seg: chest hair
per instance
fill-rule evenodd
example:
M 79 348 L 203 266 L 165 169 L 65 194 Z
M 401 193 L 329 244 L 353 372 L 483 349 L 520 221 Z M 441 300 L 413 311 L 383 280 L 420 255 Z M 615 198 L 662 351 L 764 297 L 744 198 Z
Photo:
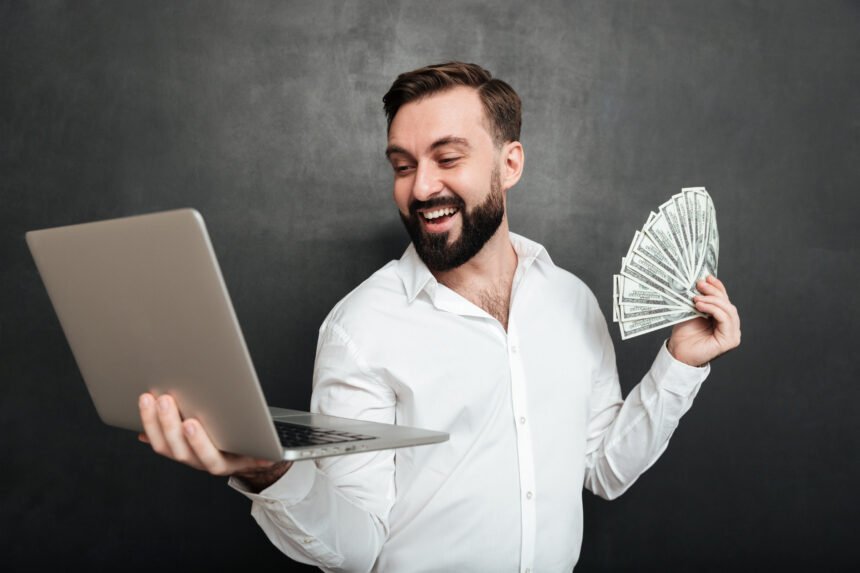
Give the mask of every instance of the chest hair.
M 479 291 L 478 296 L 477 304 L 490 315 L 492 316 L 502 324 L 507 331 L 510 305 L 510 290 L 488 290 Z

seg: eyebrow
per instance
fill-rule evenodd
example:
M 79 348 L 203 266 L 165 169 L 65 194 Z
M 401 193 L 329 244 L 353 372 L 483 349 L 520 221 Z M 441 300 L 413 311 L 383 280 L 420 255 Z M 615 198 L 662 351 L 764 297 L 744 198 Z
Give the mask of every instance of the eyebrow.
M 435 141 L 430 145 L 429 149 L 434 150 L 447 145 L 454 145 L 470 149 L 472 148 L 467 139 L 461 137 L 449 136 L 445 136 Z M 394 154 L 403 154 L 411 157 L 411 154 L 402 147 L 392 144 L 387 147 L 385 153 L 386 157 L 389 158 Z

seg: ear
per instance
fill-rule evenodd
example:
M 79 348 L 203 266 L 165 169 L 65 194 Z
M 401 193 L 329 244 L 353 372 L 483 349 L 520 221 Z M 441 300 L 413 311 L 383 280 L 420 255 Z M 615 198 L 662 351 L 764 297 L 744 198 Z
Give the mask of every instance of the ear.
M 506 191 L 513 187 L 520 179 L 524 165 L 524 152 L 522 144 L 518 141 L 505 143 L 500 152 L 500 168 L 502 189 Z

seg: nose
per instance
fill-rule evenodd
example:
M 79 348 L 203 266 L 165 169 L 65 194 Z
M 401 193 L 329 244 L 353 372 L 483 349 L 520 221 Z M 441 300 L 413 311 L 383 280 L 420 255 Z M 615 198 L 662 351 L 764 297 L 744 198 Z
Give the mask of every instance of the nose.
M 412 194 L 414 200 L 424 201 L 441 192 L 444 187 L 438 172 L 430 162 L 421 162 L 417 165 L 413 185 Z

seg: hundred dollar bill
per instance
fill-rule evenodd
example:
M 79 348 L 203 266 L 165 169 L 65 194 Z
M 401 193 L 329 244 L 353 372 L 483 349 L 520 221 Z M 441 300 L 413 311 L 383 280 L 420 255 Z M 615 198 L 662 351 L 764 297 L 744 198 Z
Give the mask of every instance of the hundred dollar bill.
M 695 269 L 699 270 L 705 252 L 707 239 L 707 227 L 708 205 L 711 201 L 709 196 L 703 188 L 692 188 L 690 195 L 693 199 L 695 204 L 694 215 L 696 234 L 696 248 Z
M 680 312 L 692 312 L 689 308 L 680 305 L 670 306 L 649 306 L 625 304 L 626 305 L 619 305 L 618 310 L 619 322 L 627 322 L 634 320 L 663 316 Z
M 688 288 L 689 282 L 665 271 L 659 266 L 640 254 L 630 251 L 622 262 L 621 274 L 633 279 L 638 280 L 644 284 L 663 291 L 682 301 L 686 301 L 696 295 Z
M 667 296 L 663 292 L 642 284 L 636 280 L 632 280 L 622 275 L 616 275 L 617 292 L 618 304 L 622 306 L 629 304 L 640 306 L 671 307 L 679 304 L 692 310 L 695 309 L 690 301 L 681 301 Z
M 717 276 L 717 270 L 719 251 L 719 236 L 716 221 L 715 209 L 712 203 L 708 202 L 707 237 L 706 246 L 697 273 L 694 283 L 705 278 L 709 275 Z
M 629 250 L 642 256 L 658 266 L 667 273 L 672 275 L 681 281 L 687 281 L 686 276 L 681 269 L 677 268 L 669 257 L 665 255 L 652 238 L 639 231 L 636 231 Z
M 650 291 L 650 290 L 621 275 L 613 275 L 613 321 L 617 322 L 640 318 L 669 314 L 681 310 L 694 310 L 692 307 L 669 301 L 657 292 L 651 295 L 647 292 L 641 297 L 644 303 L 620 302 L 620 292 L 625 289 L 625 285 L 629 285 L 641 291 Z
M 624 340 L 685 321 L 697 317 L 699 314 L 688 311 L 677 311 L 674 313 L 656 317 L 644 318 L 637 320 L 618 322 L 623 340 Z
M 669 236 L 671 237 L 679 258 L 683 265 L 688 277 L 693 273 L 686 253 L 685 243 L 676 207 L 672 199 L 660 206 L 659 213 L 666 222 L 669 232 Z M 659 221 L 655 218 L 654 224 Z
M 675 206 L 675 210 L 678 215 L 678 220 L 681 231 L 681 237 L 687 260 L 688 269 L 694 269 L 692 250 L 693 246 L 692 236 L 689 224 L 690 217 L 688 213 L 686 199 L 683 193 L 678 193 L 672 197 L 672 201 Z M 690 274 L 685 278 L 690 279 Z
M 660 283 L 653 279 L 648 273 L 643 271 L 639 266 L 627 264 L 626 257 L 622 259 L 621 274 L 645 287 L 649 288 L 659 293 L 665 298 L 675 304 L 680 303 L 693 307 L 688 295 L 668 289 Z
M 653 242 L 673 264 L 683 276 L 687 276 L 689 272 L 674 241 L 667 219 L 663 216 L 652 212 L 646 225 L 643 229 L 643 233 L 653 241 Z
M 696 263 L 698 259 L 698 255 L 701 245 L 699 241 L 697 223 L 697 209 L 695 193 L 698 188 L 683 188 L 682 192 L 685 198 L 687 205 L 687 213 L 689 218 L 688 223 L 692 245 L 691 255 L 692 257 L 693 268 L 696 268 Z

